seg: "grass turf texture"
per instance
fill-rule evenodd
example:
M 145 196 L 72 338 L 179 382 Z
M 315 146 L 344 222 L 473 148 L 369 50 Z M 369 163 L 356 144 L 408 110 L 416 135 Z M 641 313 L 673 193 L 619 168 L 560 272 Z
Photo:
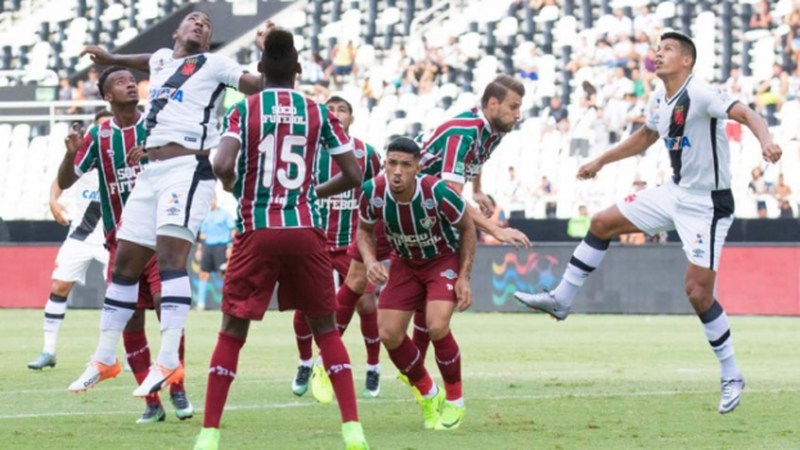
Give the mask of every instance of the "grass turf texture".
M 573 316 L 558 324 L 539 314 L 461 314 L 454 319 L 454 332 L 462 351 L 467 416 L 461 429 L 453 432 L 423 431 L 421 415 L 408 389 L 393 378 L 396 372 L 386 353 L 382 353 L 382 393 L 377 400 L 359 400 L 361 420 L 372 449 L 451 449 L 610 448 L 751 449 L 796 448 L 800 445 L 800 370 L 798 318 L 732 317 L 732 332 L 739 365 L 748 379 L 741 406 L 726 417 L 715 412 L 719 398 L 718 365 L 706 341 L 698 319 L 690 316 Z M 161 396 L 168 415 L 165 424 L 135 425 L 145 402 L 130 397 L 135 385 L 132 375 L 126 372 L 83 395 L 68 394 L 65 387 L 81 373 L 96 343 L 99 311 L 68 311 L 59 342 L 56 368 L 35 373 L 24 366 L 40 352 L 42 311 L 1 310 L 0 338 L 3 367 L 0 377 L 0 448 L 90 448 L 111 444 L 116 448 L 190 449 L 202 423 L 202 413 L 182 423 L 174 415 L 166 393 Z M 315 404 L 309 393 L 298 399 L 289 390 L 297 359 L 290 314 L 269 313 L 264 322 L 252 324 L 222 421 L 221 448 L 312 449 L 342 449 L 338 407 Z M 192 312 L 187 325 L 187 392 L 196 409 L 202 411 L 207 369 L 220 321 L 219 312 Z M 356 318 L 344 338 L 353 362 L 357 394 L 364 389 L 364 349 Z M 154 315 L 147 314 L 153 359 L 159 346 Z M 432 348 L 426 366 L 439 379 Z

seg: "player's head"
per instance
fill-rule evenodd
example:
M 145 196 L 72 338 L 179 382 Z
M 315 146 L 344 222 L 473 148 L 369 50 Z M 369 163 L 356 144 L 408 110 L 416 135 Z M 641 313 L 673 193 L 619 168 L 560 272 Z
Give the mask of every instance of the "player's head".
M 349 128 L 352 124 L 354 120 L 352 105 L 348 101 L 341 97 L 337 96 L 331 96 L 326 103 L 328 110 L 338 118 L 344 128 L 345 132 L 349 132 Z
M 416 177 L 420 170 L 419 162 L 421 155 L 421 151 L 418 145 L 411 139 L 403 137 L 399 137 L 391 141 L 387 147 L 386 154 L 386 158 L 384 162 L 384 169 L 390 189 L 393 194 L 402 194 L 407 193 L 414 188 Z
M 292 33 L 286 30 L 278 28 L 273 28 L 265 35 L 264 42 L 264 49 L 261 60 L 258 65 L 259 72 L 263 74 L 266 80 L 266 85 L 277 87 L 293 88 L 297 74 L 301 73 L 301 69 L 298 59 L 298 53 L 295 47 L 294 40 Z
M 656 52 L 655 64 L 657 76 L 662 77 L 684 72 L 691 73 L 697 58 L 697 50 L 692 40 L 687 36 L 678 32 L 671 31 L 662 34 Z
M 200 11 L 193 11 L 183 18 L 180 24 L 173 34 L 173 38 L 179 46 L 191 53 L 202 52 L 209 51 L 212 32 L 212 25 L 210 17 L 207 13 Z
M 117 66 L 113 66 L 104 70 L 100 75 L 98 79 L 98 88 L 100 96 L 106 101 L 113 105 L 126 104 L 137 104 L 139 100 L 138 90 L 135 77 L 128 69 Z
M 99 125 L 100 125 L 110 120 L 113 115 L 110 111 L 104 109 L 96 113 L 94 117 L 94 124 Z
M 500 75 L 487 85 L 483 93 L 481 101 L 481 106 L 484 114 L 491 124 L 492 128 L 495 132 L 506 132 L 511 131 L 516 123 L 520 118 L 521 101 L 525 94 L 525 89 L 521 82 L 510 76 L 506 75 Z

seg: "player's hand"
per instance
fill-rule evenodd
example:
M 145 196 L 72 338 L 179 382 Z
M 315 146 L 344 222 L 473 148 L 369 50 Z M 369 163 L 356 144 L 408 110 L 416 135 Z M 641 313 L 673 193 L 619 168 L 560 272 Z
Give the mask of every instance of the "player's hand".
M 388 280 L 388 273 L 384 265 L 377 261 L 375 261 L 367 266 L 367 277 L 369 282 L 375 285 L 381 285 L 385 284 Z
M 89 45 L 82 50 L 79 56 L 82 57 L 88 54 L 94 63 L 100 65 L 111 65 L 115 63 L 115 59 L 114 55 L 103 48 L 98 46 L 93 45 Z
M 74 156 L 78 152 L 82 145 L 84 132 L 84 128 L 77 126 L 73 126 L 70 132 L 65 138 L 65 144 L 67 151 L 67 153 Z
M 52 214 L 57 223 L 61 225 L 68 226 L 70 222 L 67 217 L 66 209 L 63 205 L 56 201 L 50 201 L 49 206 Z
M 581 180 L 586 180 L 594 178 L 597 174 L 604 166 L 598 159 L 596 159 L 585 164 L 580 167 L 577 174 L 577 178 Z
M 500 242 L 512 245 L 517 249 L 530 247 L 530 241 L 524 233 L 514 228 L 500 228 L 494 236 Z
M 129 164 L 135 165 L 140 163 L 141 159 L 147 159 L 147 154 L 142 146 L 136 146 L 129 152 L 128 159 Z
M 457 307 L 459 311 L 465 311 L 471 306 L 472 302 L 472 296 L 470 282 L 469 278 L 459 277 L 456 282 L 455 289 L 456 296 L 458 301 L 457 303 Z
M 265 37 L 270 31 L 277 26 L 268 18 L 257 30 L 255 40 L 256 45 L 263 53 L 264 49 L 264 43 Z
M 778 144 L 770 143 L 762 147 L 762 151 L 763 159 L 768 162 L 773 163 L 777 162 L 781 158 L 782 154 L 782 150 Z
M 481 192 L 476 192 L 478 193 L 473 193 L 473 199 L 478 205 L 482 214 L 487 218 L 491 217 L 494 211 L 494 207 L 491 201 L 487 195 Z

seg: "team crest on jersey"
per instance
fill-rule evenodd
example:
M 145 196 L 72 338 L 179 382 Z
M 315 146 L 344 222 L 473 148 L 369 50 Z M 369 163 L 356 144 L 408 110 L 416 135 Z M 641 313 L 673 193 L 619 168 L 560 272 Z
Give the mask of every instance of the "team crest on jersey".
M 436 217 L 432 216 L 428 216 L 420 220 L 420 224 L 425 228 L 429 230 L 430 229 L 436 224 Z
M 383 205 L 383 199 L 379 197 L 376 197 L 371 200 L 373 207 L 377 208 L 381 208 Z
M 685 123 L 685 110 L 683 105 L 678 105 L 673 109 L 672 119 L 673 123 L 677 126 L 683 126 Z
M 458 278 L 458 274 L 453 270 L 452 269 L 448 269 L 445 271 L 440 273 L 440 276 L 445 278 L 448 279 L 453 280 Z
M 163 58 L 160 58 L 153 69 L 154 72 L 158 72 L 162 70 L 164 66 L 164 62 Z
M 354 153 L 357 158 L 362 158 L 364 155 L 364 151 L 360 149 L 356 149 Z
M 425 208 L 430 210 L 433 209 L 435 205 L 433 199 L 426 199 L 423 204 Z
M 633 203 L 636 199 L 636 194 L 630 194 L 632 195 L 627 196 L 624 200 L 625 203 Z
M 175 205 L 180 205 L 180 195 L 176 193 L 171 193 L 171 196 L 169 200 L 168 199 L 168 204 Z
M 181 70 L 181 73 L 186 76 L 190 76 L 191 75 L 195 72 L 197 64 L 197 58 L 190 58 L 185 61 L 185 62 Z
M 111 136 L 111 131 L 108 129 L 101 129 L 99 133 L 99 137 L 103 138 L 107 138 Z

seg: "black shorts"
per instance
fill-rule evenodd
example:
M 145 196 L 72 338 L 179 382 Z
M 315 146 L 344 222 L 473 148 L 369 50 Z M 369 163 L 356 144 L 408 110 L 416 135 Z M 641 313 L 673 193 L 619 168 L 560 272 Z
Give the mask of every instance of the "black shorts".
M 226 253 L 228 244 L 215 244 L 213 245 L 203 245 L 201 259 L 200 263 L 201 271 L 206 272 L 221 272 L 220 267 L 226 263 Z

